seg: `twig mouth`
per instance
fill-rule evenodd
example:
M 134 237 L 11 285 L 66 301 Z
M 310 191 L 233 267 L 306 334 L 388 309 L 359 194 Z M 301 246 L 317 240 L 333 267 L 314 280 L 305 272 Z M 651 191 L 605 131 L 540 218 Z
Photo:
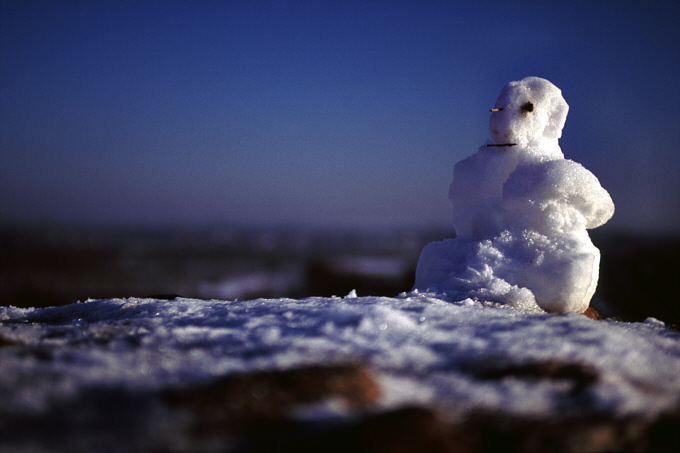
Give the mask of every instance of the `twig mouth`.
M 488 144 L 485 146 L 490 147 L 510 147 L 518 145 L 515 143 L 505 143 L 503 144 Z

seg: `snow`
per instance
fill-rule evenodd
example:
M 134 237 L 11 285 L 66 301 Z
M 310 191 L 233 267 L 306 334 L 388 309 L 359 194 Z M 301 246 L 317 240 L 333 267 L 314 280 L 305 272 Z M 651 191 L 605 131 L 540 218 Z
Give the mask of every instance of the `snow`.
M 7 416 L 45 413 L 53 404 L 64 404 L 90 392 L 108 388 L 149 391 L 191 384 L 234 373 L 263 370 L 284 370 L 306 365 L 354 363 L 366 364 L 383 388 L 378 407 L 385 410 L 410 404 L 428 404 L 456 417 L 476 408 L 534 416 L 564 410 L 564 402 L 575 390 L 567 378 L 547 379 L 516 377 L 489 378 L 487 372 L 545 362 L 570 364 L 597 375 L 582 403 L 571 409 L 580 413 L 640 414 L 651 417 L 680 403 L 680 333 L 666 328 L 661 321 L 650 319 L 643 323 L 598 322 L 577 314 L 552 315 L 539 310 L 525 310 L 469 299 L 453 302 L 428 293 L 405 293 L 395 298 L 358 296 L 354 291 L 344 298 L 260 299 L 247 301 L 126 299 L 94 300 L 62 307 L 21 309 L 0 306 L 0 334 L 7 345 L 0 347 L 0 422 Z M 327 406 L 337 416 L 338 404 Z M 321 408 L 307 411 L 317 417 Z
M 248 274 L 231 277 L 215 282 L 202 282 L 197 285 L 200 293 L 216 298 L 229 300 L 238 298 L 243 294 L 265 293 L 268 292 L 279 294 L 284 293 L 294 287 L 301 278 L 300 272 L 294 271 L 256 271 Z
M 383 277 L 392 278 L 401 276 L 409 271 L 409 263 L 403 259 L 394 257 L 356 256 L 351 255 L 338 257 L 329 264 L 337 272 L 347 274 L 356 274 L 371 278 L 379 278 Z
M 600 252 L 591 242 L 586 230 L 604 225 L 614 214 L 614 204 L 595 176 L 581 165 L 565 158 L 558 143 L 567 116 L 568 106 L 559 89 L 547 80 L 536 77 L 529 77 L 509 84 L 502 91 L 491 114 L 489 129 L 492 138 L 474 154 L 455 165 L 449 195 L 453 208 L 456 238 L 430 244 L 423 250 L 417 267 L 415 289 L 452 294 L 459 299 L 470 297 L 500 302 L 519 307 L 539 307 L 549 312 L 585 312 L 595 291 L 599 275 Z
M 568 109 L 559 89 L 544 79 L 529 78 L 508 84 L 500 96 L 490 122 L 491 141 L 472 156 L 456 164 L 450 190 L 457 238 L 428 244 L 420 254 L 414 291 L 392 298 L 359 295 L 354 289 L 344 297 L 326 297 L 226 300 L 132 298 L 91 300 L 60 307 L 28 308 L 0 306 L 0 437 L 22 427 L 7 451 L 48 448 L 21 435 L 37 420 L 50 427 L 53 418 L 66 413 L 72 425 L 85 426 L 91 411 L 100 413 L 93 426 L 104 418 L 129 417 L 128 428 L 142 421 L 151 429 L 131 432 L 129 443 L 143 439 L 160 451 L 171 445 L 176 452 L 184 448 L 172 444 L 182 417 L 153 399 L 167 389 L 187 388 L 227 376 L 317 365 L 360 364 L 377 380 L 381 395 L 371 410 L 382 411 L 413 405 L 431 407 L 453 419 L 462 419 L 476 411 L 533 417 L 597 415 L 655 417 L 680 406 L 680 334 L 652 317 L 641 323 L 591 320 L 583 315 L 597 284 L 600 254 L 586 231 L 603 224 L 613 215 L 614 204 L 595 176 L 579 164 L 563 158 L 558 142 Z M 204 290 L 226 299 L 254 288 L 283 288 L 298 274 L 270 271 L 249 273 L 245 279 L 212 281 Z M 349 255 L 335 261 L 338 267 L 377 277 L 403 274 L 404 262 L 390 257 L 372 258 Z M 290 416 L 314 420 L 354 417 L 358 408 L 333 400 L 297 407 Z M 121 390 L 143 401 L 132 411 L 108 414 L 117 407 L 98 403 L 119 397 Z M 117 436 L 109 451 L 123 450 L 127 438 L 114 429 L 106 435 Z M 64 451 L 83 445 L 65 442 Z M 50 433 L 58 441 L 68 434 Z

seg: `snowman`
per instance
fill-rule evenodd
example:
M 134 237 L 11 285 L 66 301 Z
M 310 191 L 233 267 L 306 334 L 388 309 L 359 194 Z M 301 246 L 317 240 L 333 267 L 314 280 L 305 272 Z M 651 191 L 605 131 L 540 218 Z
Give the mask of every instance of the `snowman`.
M 614 206 L 608 193 L 593 174 L 576 162 L 565 159 L 558 142 L 567 116 L 568 106 L 557 87 L 543 78 L 528 77 L 505 85 L 492 111 L 489 126 L 491 139 L 474 154 L 455 165 L 449 195 L 452 203 L 456 238 L 428 244 L 423 250 L 416 269 L 415 289 L 446 294 L 450 298 L 472 298 L 558 313 L 586 311 L 596 288 L 599 272 L 600 254 L 589 238 L 587 230 L 604 224 L 613 216 Z

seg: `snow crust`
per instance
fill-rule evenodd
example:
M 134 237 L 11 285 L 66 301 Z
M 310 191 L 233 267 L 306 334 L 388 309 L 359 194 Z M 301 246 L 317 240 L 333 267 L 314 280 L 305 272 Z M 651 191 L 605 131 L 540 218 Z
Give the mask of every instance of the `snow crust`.
M 453 208 L 456 238 L 430 244 L 423 250 L 416 273 L 415 289 L 444 293 L 456 293 L 458 298 L 479 297 L 521 307 L 538 307 L 551 312 L 582 312 L 586 310 L 595 291 L 599 274 L 600 252 L 591 242 L 586 230 L 604 225 L 614 214 L 614 205 L 609 195 L 594 175 L 578 163 L 565 159 L 558 143 L 567 116 L 568 106 L 559 89 L 547 80 L 536 77 L 528 77 L 508 84 L 502 91 L 491 114 L 489 129 L 492 138 L 474 154 L 455 165 L 449 195 Z
M 261 299 L 244 301 L 127 299 L 92 300 L 63 307 L 28 309 L 0 307 L 0 333 L 5 344 L 0 349 L 0 415 L 38 414 L 48 410 L 51 404 L 67 402 L 93 390 L 111 388 L 145 391 L 195 383 L 238 372 L 283 369 L 312 364 L 363 363 L 377 376 L 383 392 L 379 407 L 391 408 L 413 403 L 434 405 L 455 417 L 475 408 L 534 415 L 555 412 L 633 414 L 653 415 L 680 403 L 680 335 L 653 318 L 643 323 L 598 322 L 576 314 L 553 315 L 537 310 L 512 309 L 503 305 L 466 300 L 451 302 L 432 294 L 406 293 L 396 298 L 360 297 L 354 291 L 345 298 Z M 511 376 L 487 380 L 479 372 L 496 367 L 514 367 L 548 361 L 574 364 L 595 371 L 597 378 L 573 404 L 575 384 L 567 378 L 526 378 Z

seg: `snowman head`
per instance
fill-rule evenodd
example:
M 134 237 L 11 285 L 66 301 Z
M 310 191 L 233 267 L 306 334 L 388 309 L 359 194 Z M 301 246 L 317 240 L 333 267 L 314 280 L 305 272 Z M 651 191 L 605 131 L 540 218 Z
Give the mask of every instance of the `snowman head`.
M 520 146 L 538 145 L 542 141 L 546 139 L 556 140 L 560 138 L 568 111 L 568 106 L 561 94 L 561 90 L 547 80 L 537 77 L 528 77 L 518 81 L 511 82 L 503 88 L 492 112 L 489 127 L 493 143 L 496 145 L 507 146 L 512 144 Z

